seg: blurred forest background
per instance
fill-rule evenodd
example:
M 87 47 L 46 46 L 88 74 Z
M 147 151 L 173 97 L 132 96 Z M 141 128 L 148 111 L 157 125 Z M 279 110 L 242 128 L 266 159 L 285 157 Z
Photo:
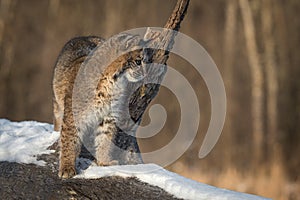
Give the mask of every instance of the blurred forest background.
M 180 72 L 189 80 L 197 94 L 201 111 L 201 121 L 197 137 L 187 152 L 177 161 L 167 168 L 192 179 L 217 186 L 260 195 L 277 199 L 300 199 L 300 53 L 300 0 L 191 0 L 187 15 L 182 24 L 181 31 L 199 42 L 208 52 L 216 63 L 222 75 L 225 84 L 227 96 L 227 116 L 223 132 L 215 148 L 205 159 L 198 159 L 198 152 L 209 123 L 210 115 L 210 102 L 208 90 L 201 76 L 185 61 L 173 55 L 168 63 Z M 16 121 L 29 120 L 52 122 L 52 99 L 51 78 L 56 58 L 63 45 L 72 37 L 83 35 L 97 35 L 106 38 L 122 31 L 138 27 L 153 26 L 163 26 L 175 4 L 175 0 L 152 0 L 148 1 L 128 0 L 25 0 L 0 0 L 0 117 Z M 173 137 L 178 127 L 180 114 L 177 100 L 166 88 L 162 88 L 154 103 L 162 104 L 168 112 L 167 122 L 161 133 L 146 141 L 140 140 L 142 150 L 147 151 L 163 145 Z M 145 121 L 149 120 L 145 113 Z

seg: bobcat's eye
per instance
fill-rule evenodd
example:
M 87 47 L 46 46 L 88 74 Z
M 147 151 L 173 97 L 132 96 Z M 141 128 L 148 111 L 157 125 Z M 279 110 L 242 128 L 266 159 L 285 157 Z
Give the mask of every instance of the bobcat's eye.
M 142 60 L 135 60 L 135 62 L 137 65 L 141 65 L 142 64 Z

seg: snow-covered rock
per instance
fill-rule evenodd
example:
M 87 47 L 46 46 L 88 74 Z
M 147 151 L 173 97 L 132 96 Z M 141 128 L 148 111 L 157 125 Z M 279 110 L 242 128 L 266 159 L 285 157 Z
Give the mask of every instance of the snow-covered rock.
M 204 184 L 188 179 L 177 174 L 166 170 L 159 166 L 154 164 L 142 164 L 140 165 L 112 166 L 106 167 L 91 166 L 75 177 L 76 178 L 86 178 L 93 179 L 102 177 L 107 176 L 117 176 L 126 177 L 135 176 L 140 180 L 159 187 L 170 193 L 177 197 L 185 199 L 202 200 L 260 200 L 267 199 L 258 196 L 242 193 L 232 191 L 218 188 Z
M 262 197 L 218 188 L 197 182 L 183 177 L 175 173 L 168 171 L 157 165 L 153 164 L 129 165 L 118 166 L 100 167 L 91 162 L 81 158 L 77 163 L 79 165 L 89 165 L 86 170 L 81 170 L 79 174 L 75 178 L 95 179 L 107 176 L 136 177 L 142 181 L 159 187 L 179 198 L 187 199 L 204 200 L 260 200 L 267 199 Z M 59 138 L 59 133 L 54 131 L 53 130 L 53 125 L 33 121 L 17 122 L 11 122 L 5 119 L 0 119 L 0 161 L 5 161 L 23 163 L 33 163 L 39 165 L 45 165 L 46 162 L 36 159 L 37 155 L 53 153 L 53 150 L 46 150 L 50 146 Z

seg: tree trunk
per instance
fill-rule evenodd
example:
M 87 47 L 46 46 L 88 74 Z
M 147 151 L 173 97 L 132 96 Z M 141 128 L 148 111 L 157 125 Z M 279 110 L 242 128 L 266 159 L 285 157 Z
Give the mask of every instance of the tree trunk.
M 258 52 L 257 47 L 255 32 L 255 27 L 252 14 L 251 8 L 248 0 L 239 0 L 244 27 L 244 31 L 246 43 L 246 46 L 248 54 L 252 80 L 252 100 L 251 98 L 252 106 L 252 116 L 254 144 L 254 162 L 261 162 L 261 157 L 263 137 L 263 77 L 262 68 Z
M 228 104 L 227 105 L 227 119 L 224 127 L 227 133 L 233 133 L 233 122 L 232 124 L 235 102 L 233 95 L 233 75 L 232 77 L 233 72 L 233 68 L 235 56 L 235 52 L 236 48 L 235 44 L 237 17 L 237 0 L 231 0 L 227 2 L 225 21 L 225 34 L 223 52 L 224 61 L 225 75 L 225 80 L 227 100 Z M 227 152 L 225 160 L 229 161 L 229 165 L 233 158 L 233 153 L 231 149 Z M 233 145 L 235 144 L 232 141 L 231 136 L 229 136 L 225 143 Z
M 277 157 L 279 152 L 278 153 L 277 136 L 277 114 L 278 116 L 277 109 L 278 85 L 278 81 L 277 68 L 275 60 L 275 46 L 273 32 L 273 25 L 274 27 L 272 12 L 272 4 L 271 0 L 262 0 L 263 4 L 261 13 L 262 21 L 263 36 L 264 46 L 264 63 L 266 67 L 267 89 L 267 117 L 268 133 L 267 140 L 268 150 L 268 154 L 270 157 L 270 161 L 274 161 L 276 155 Z
M 8 26 L 14 21 L 15 15 L 15 10 L 16 2 L 12 0 L 0 0 L 0 90 L 1 98 L 0 111 L 6 115 L 11 111 L 9 108 L 9 96 L 11 92 L 9 92 L 9 87 L 11 87 L 10 83 L 11 73 L 13 67 L 12 65 L 15 52 L 15 48 L 13 35 L 11 34 L 13 31 L 11 26 Z

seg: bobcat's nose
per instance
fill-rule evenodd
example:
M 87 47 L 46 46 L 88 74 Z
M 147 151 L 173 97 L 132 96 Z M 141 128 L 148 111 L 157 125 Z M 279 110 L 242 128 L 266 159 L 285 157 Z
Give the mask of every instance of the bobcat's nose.
M 148 64 L 152 63 L 153 59 L 152 61 L 153 53 L 153 49 L 147 48 L 143 50 L 143 55 L 144 53 L 143 58 L 143 62 L 144 64 Z

